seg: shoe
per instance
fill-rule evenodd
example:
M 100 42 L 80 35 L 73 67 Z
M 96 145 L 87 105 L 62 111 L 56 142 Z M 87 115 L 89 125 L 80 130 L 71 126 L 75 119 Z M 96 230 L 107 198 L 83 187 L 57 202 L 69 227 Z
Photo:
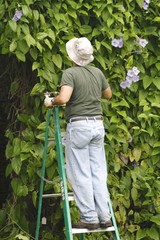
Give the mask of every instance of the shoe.
M 73 228 L 85 229 L 84 228 L 89 230 L 93 230 L 96 229 L 100 227 L 100 224 L 98 223 L 85 223 L 80 221 L 77 223 L 72 225 Z
M 103 228 L 111 227 L 112 225 L 112 224 L 111 220 L 107 220 L 109 221 L 103 222 L 100 223 L 100 227 Z

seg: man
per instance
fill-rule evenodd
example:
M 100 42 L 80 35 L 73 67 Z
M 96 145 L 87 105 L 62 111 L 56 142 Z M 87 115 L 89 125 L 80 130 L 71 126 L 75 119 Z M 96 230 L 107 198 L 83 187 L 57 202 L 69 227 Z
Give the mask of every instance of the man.
M 47 107 L 66 104 L 66 119 L 68 123 L 66 133 L 66 165 L 67 177 L 72 187 L 76 203 L 80 211 L 80 222 L 72 226 L 76 228 L 86 228 L 92 230 L 100 227 L 105 228 L 112 225 L 110 218 L 111 218 L 108 207 L 107 200 L 108 195 L 106 183 L 107 177 L 107 169 L 104 148 L 104 132 L 103 119 L 101 105 L 101 98 L 111 99 L 112 95 L 112 92 L 101 70 L 88 64 L 93 61 L 93 49 L 89 40 L 84 37 L 79 38 L 74 38 L 67 42 L 66 48 L 69 58 L 73 61 L 73 66 L 65 70 L 62 76 L 61 85 L 61 89 L 59 95 L 54 98 L 47 97 L 44 102 Z

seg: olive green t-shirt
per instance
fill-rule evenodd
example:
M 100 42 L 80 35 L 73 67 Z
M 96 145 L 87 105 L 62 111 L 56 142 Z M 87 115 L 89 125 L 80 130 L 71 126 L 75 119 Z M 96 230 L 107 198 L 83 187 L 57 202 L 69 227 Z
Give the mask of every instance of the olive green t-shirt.
M 102 91 L 103 91 L 110 86 L 109 85 L 104 75 L 101 70 L 95 67 L 87 65 L 86 67 L 77 66 L 66 69 L 62 75 L 61 86 L 66 85 L 70 86 L 74 89 L 73 90 L 70 100 L 67 102 L 66 107 L 66 119 L 68 120 L 71 118 L 81 116 L 93 116 L 102 115 L 101 101 Z

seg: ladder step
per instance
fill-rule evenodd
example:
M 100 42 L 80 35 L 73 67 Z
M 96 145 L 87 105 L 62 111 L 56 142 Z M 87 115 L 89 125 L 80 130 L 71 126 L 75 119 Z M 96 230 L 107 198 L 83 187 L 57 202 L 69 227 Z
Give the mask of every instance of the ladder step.
M 62 193 L 56 193 L 52 194 L 43 194 L 42 197 L 45 198 L 59 197 L 63 196 L 60 194 Z M 70 201 L 74 200 L 73 194 L 74 193 L 70 192 L 68 194 L 68 200 Z
M 99 228 L 94 230 L 82 229 L 72 228 L 72 234 L 84 233 L 97 232 L 108 232 L 115 231 L 115 229 L 112 225 L 112 227 L 104 228 L 105 229 Z

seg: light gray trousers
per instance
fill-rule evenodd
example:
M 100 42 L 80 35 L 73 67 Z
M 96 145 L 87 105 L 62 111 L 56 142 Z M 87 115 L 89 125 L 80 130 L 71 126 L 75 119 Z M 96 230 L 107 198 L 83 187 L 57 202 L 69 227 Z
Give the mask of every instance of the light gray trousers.
M 68 123 L 67 127 L 66 136 L 66 143 L 65 141 L 66 149 L 66 164 L 67 178 L 71 185 L 73 190 L 76 203 L 80 211 L 80 219 L 82 222 L 91 223 L 103 222 L 108 221 L 111 217 L 108 206 L 108 192 L 106 183 L 107 179 L 107 170 L 105 154 L 104 149 L 104 128 L 102 120 L 83 120 L 79 121 Z

